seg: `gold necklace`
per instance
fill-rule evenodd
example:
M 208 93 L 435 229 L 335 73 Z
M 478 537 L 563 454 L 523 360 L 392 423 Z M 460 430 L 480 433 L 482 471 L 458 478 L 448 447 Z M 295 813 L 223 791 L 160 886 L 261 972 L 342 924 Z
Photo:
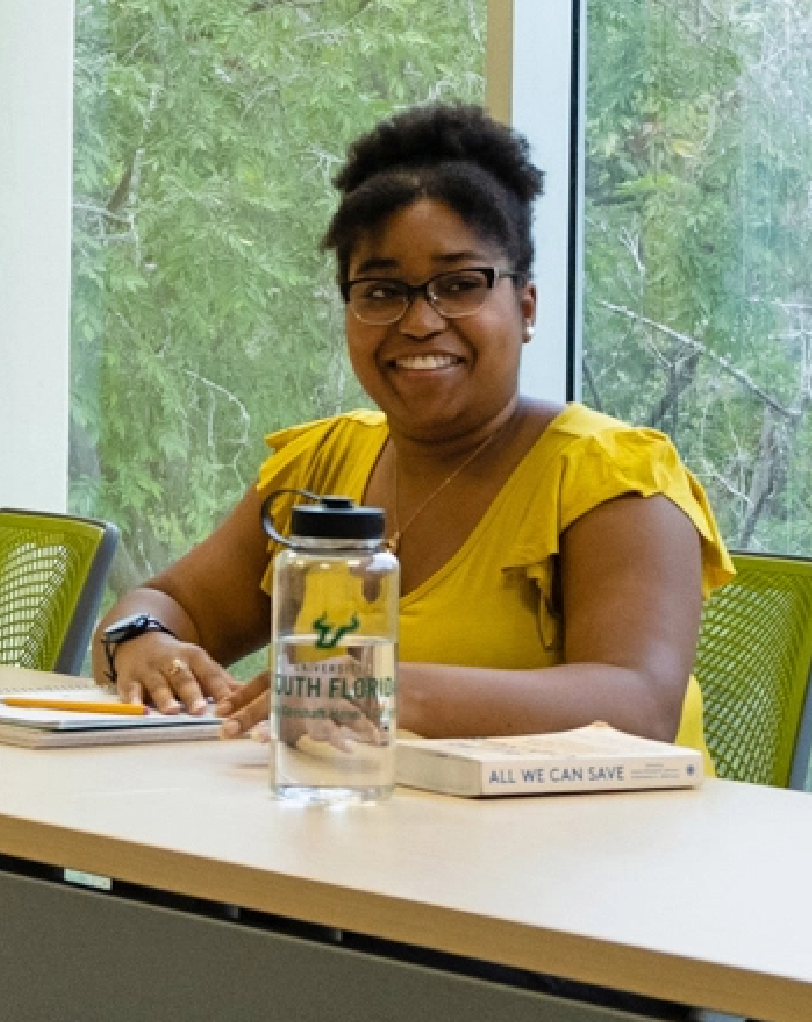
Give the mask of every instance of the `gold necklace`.
M 457 468 L 448 475 L 421 503 L 401 528 L 398 521 L 397 452 L 393 445 L 394 467 L 394 494 L 393 515 L 395 528 L 393 534 L 384 543 L 385 548 L 394 555 L 398 555 L 403 536 L 417 518 L 425 509 L 465 468 L 469 466 L 500 433 L 509 419 L 482 440 Z

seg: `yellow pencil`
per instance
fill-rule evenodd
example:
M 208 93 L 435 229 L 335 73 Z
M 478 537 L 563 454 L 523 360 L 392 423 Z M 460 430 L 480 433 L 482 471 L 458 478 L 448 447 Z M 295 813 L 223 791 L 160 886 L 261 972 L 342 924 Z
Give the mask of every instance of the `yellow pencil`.
M 67 711 L 87 713 L 135 715 L 146 715 L 148 710 L 145 706 L 137 704 L 112 703 L 85 701 L 47 697 L 43 698 L 19 696 L 7 696 L 0 698 L 0 702 L 8 706 L 18 708 Z

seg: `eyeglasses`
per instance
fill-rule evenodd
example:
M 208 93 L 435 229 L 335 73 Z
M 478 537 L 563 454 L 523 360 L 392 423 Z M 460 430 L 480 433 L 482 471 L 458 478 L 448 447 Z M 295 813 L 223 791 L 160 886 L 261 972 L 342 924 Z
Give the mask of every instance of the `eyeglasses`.
M 436 275 L 420 284 L 412 285 L 402 280 L 387 278 L 360 278 L 343 283 L 340 288 L 343 298 L 355 316 L 362 322 L 374 325 L 387 325 L 397 322 L 406 312 L 416 297 L 421 296 L 444 318 L 458 318 L 473 314 L 481 308 L 497 280 L 504 278 L 520 280 L 523 273 L 490 267 L 477 267 L 444 272 Z

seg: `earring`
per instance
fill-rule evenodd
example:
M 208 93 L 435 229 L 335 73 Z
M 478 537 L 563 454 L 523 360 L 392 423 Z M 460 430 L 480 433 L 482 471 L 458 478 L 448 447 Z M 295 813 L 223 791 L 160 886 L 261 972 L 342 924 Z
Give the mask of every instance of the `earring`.
M 532 339 L 535 333 L 535 326 L 532 324 L 528 324 L 525 330 L 524 339 L 527 343 Z

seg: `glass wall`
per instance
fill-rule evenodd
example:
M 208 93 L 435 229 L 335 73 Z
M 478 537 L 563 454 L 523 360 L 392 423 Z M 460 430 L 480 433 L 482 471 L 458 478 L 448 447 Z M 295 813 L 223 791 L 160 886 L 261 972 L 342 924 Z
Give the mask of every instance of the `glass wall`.
M 649 424 L 669 433 L 708 490 L 728 543 L 735 547 L 812 554 L 812 421 L 810 417 L 812 334 L 812 24 L 811 0 L 614 0 L 588 4 L 588 52 L 586 144 L 585 305 L 581 375 L 583 401 L 629 421 Z
M 330 182 L 349 140 L 397 107 L 436 98 L 484 101 L 486 0 L 324 0 L 318 3 L 205 0 L 81 0 L 76 4 L 73 277 L 69 505 L 73 511 L 109 517 L 121 526 L 123 542 L 111 579 L 116 594 L 154 573 L 209 532 L 251 483 L 265 454 L 264 434 L 283 425 L 313 419 L 366 403 L 345 360 L 341 309 L 331 259 L 319 253 L 319 242 L 336 201 Z
M 365 403 L 346 362 L 332 264 L 317 248 L 335 200 L 330 180 L 350 139 L 392 109 L 438 96 L 480 101 L 485 97 L 486 0 L 324 0 L 314 3 L 201 0 L 77 0 L 75 24 L 73 243 L 69 507 L 119 522 L 124 542 L 112 575 L 112 596 L 149 576 L 210 531 L 250 483 L 265 452 L 263 435 L 277 427 Z M 580 390 L 583 401 L 627 420 L 668 431 L 708 490 L 730 545 L 808 554 L 812 548 L 810 394 L 812 171 L 812 0 L 614 0 L 580 3 L 587 39 L 584 310 Z M 563 243 L 540 259 L 539 275 L 552 279 L 569 258 Z M 553 22 L 570 19 L 570 4 L 533 0 L 530 9 Z M 516 65 L 513 101 L 539 95 Z M 563 116 L 546 88 L 536 105 L 547 120 Z M 540 202 L 540 242 L 547 238 L 550 199 Z M 491 3 L 493 10 L 527 14 L 527 3 Z M 549 171 L 559 154 L 541 146 L 537 157 Z

